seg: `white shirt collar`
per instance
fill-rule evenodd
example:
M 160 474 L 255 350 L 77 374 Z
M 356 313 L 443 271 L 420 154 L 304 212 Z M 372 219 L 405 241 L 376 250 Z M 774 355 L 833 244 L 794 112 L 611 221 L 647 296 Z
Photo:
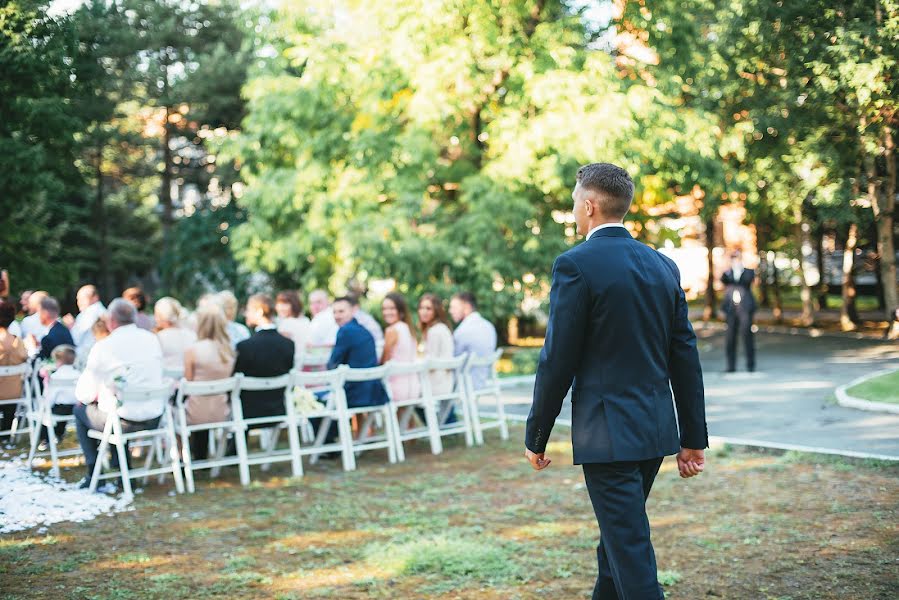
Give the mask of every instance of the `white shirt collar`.
M 626 229 L 622 223 L 606 223 L 595 227 L 590 230 L 586 236 L 586 240 L 588 240 L 592 237 L 594 233 L 602 229 L 612 227 L 620 227 Z
M 274 330 L 277 328 L 276 324 L 272 323 L 268 323 L 270 324 L 265 324 L 257 326 L 255 329 L 256 332 L 267 330 Z

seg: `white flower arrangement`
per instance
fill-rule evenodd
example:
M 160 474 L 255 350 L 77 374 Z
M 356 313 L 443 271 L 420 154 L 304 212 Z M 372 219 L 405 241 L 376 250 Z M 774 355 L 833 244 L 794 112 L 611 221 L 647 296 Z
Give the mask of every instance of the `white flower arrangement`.
M 295 387 L 292 392 L 292 398 L 296 413 L 300 415 L 318 412 L 326 409 L 325 405 L 318 401 L 315 395 L 307 389 L 299 387 Z

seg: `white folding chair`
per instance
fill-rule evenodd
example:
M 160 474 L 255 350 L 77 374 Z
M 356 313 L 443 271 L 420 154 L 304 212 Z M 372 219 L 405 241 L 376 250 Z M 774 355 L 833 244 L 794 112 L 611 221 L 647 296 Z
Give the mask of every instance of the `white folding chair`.
M 82 453 L 80 447 L 72 448 L 65 450 L 59 450 L 54 428 L 58 423 L 74 424 L 75 419 L 74 415 L 57 415 L 52 412 L 52 398 L 60 391 L 69 391 L 73 393 L 78 380 L 61 380 L 51 377 L 44 390 L 43 394 L 34 392 L 34 400 L 27 416 L 30 424 L 31 440 L 28 463 L 30 467 L 36 457 L 45 457 L 49 455 L 51 459 L 51 475 L 60 477 L 59 458 L 78 455 Z M 49 452 L 37 452 L 42 427 L 47 429 Z
M 244 418 L 241 402 L 234 402 L 232 408 L 232 419 L 240 425 L 241 431 L 234 436 L 239 457 L 243 456 L 246 465 L 262 465 L 264 471 L 268 466 L 276 462 L 290 461 L 293 477 L 301 477 L 303 473 L 300 451 L 298 424 L 289 388 L 291 378 L 290 373 L 276 377 L 264 378 L 242 376 L 240 382 L 240 392 L 283 389 L 284 413 L 279 415 Z M 258 428 L 252 426 L 263 426 L 259 432 L 261 452 L 251 454 L 247 451 L 245 432 Z M 276 449 L 280 431 L 287 429 L 289 447 L 285 450 Z
M 389 463 L 397 463 L 397 434 L 399 426 L 396 420 L 396 414 L 391 410 L 389 401 L 382 405 L 355 407 L 347 407 L 347 421 L 348 425 L 353 417 L 357 417 L 358 431 L 352 442 L 352 448 L 354 453 L 370 450 L 384 448 L 388 450 Z M 346 404 L 345 383 L 361 382 L 376 380 L 386 387 L 390 369 L 386 364 L 378 367 L 364 368 L 347 368 L 344 373 L 344 387 L 340 389 L 343 401 Z M 370 430 L 380 428 L 383 433 L 371 436 Z
M 27 413 L 32 407 L 33 398 L 32 381 L 32 368 L 27 362 L 19 365 L 9 366 L 0 366 L 0 377 L 17 377 L 21 379 L 22 385 L 22 395 L 16 398 L 0 400 L 0 412 L 13 411 L 13 418 L 10 429 L 0 431 L 0 436 L 8 436 L 11 442 L 15 441 L 18 435 L 31 432 L 30 427 L 20 427 L 21 422 L 27 421 Z
M 90 482 L 90 492 L 95 491 L 100 479 L 121 478 L 125 498 L 132 498 L 133 494 L 130 479 L 147 478 L 151 475 L 164 475 L 170 472 L 173 476 L 177 492 L 184 493 L 184 488 L 178 447 L 169 401 L 171 386 L 169 382 L 161 386 L 152 388 L 129 387 L 120 393 L 122 404 L 132 406 L 143 405 L 163 408 L 159 423 L 155 428 L 124 433 L 121 421 L 117 411 L 111 411 L 108 415 L 103 431 L 88 430 L 88 436 L 100 440 L 98 456 Z M 133 469 L 128 466 L 128 442 L 150 440 L 150 445 L 144 466 L 138 469 Z M 119 470 L 102 473 L 105 454 L 110 445 L 114 446 L 117 454 Z M 153 468 L 152 462 L 155 457 L 160 466 Z
M 397 460 L 402 461 L 406 460 L 403 442 L 425 438 L 429 439 L 432 453 L 436 455 L 442 453 L 442 445 L 439 432 L 439 422 L 435 404 L 427 377 L 427 363 L 423 361 L 411 363 L 391 362 L 387 362 L 388 374 L 386 385 L 391 413 L 391 420 L 396 423 Z M 419 392 L 417 396 L 401 400 L 394 396 L 389 380 L 396 376 L 413 376 L 419 381 Z M 415 425 L 418 409 L 424 413 L 423 427 Z
M 193 471 L 210 468 L 214 477 L 220 467 L 238 465 L 241 484 L 246 486 L 250 482 L 245 443 L 238 443 L 237 437 L 243 439 L 244 429 L 240 423 L 234 419 L 235 412 L 234 405 L 240 403 L 240 385 L 242 377 L 240 375 L 224 379 L 209 381 L 189 381 L 182 378 L 179 383 L 176 398 L 176 409 L 177 413 L 176 432 L 180 436 L 187 492 L 193 493 L 195 489 Z M 223 421 L 188 425 L 186 408 L 189 402 L 195 402 L 204 396 L 223 395 L 227 395 L 231 409 L 231 419 Z M 192 432 L 207 431 L 211 437 L 217 438 L 215 444 L 209 444 L 214 451 L 211 458 L 194 461 L 190 451 L 190 437 Z M 226 443 L 228 434 L 234 435 L 237 452 L 235 456 L 225 456 Z
M 470 356 L 463 370 L 474 436 L 477 444 L 483 444 L 483 430 L 488 428 L 499 427 L 502 440 L 508 439 L 508 427 L 502 398 L 502 394 L 496 370 L 496 364 L 502 354 L 502 350 L 496 350 L 493 354 L 483 357 L 474 355 Z M 485 412 L 480 409 L 480 399 L 494 397 L 496 404 L 496 412 Z M 481 387 L 476 387 L 473 374 L 476 369 L 487 374 Z M 482 422 L 481 414 L 490 418 Z
M 350 471 L 355 469 L 355 458 L 352 446 L 352 432 L 343 389 L 346 366 L 341 366 L 333 370 L 314 372 L 306 372 L 292 371 L 291 388 L 300 388 L 313 393 L 323 405 L 322 410 L 306 411 L 297 415 L 302 431 L 308 433 L 308 439 L 304 439 L 300 454 L 310 457 L 310 462 L 315 463 L 321 454 L 340 451 L 344 470 Z M 335 422 L 338 429 L 336 442 L 327 443 L 327 437 L 331 427 Z M 312 422 L 313 418 L 319 420 L 317 431 Z
M 467 446 L 471 446 L 473 442 L 473 421 L 467 397 L 467 392 L 464 369 L 470 354 L 466 353 L 450 359 L 430 359 L 426 361 L 426 385 L 437 414 L 438 432 L 439 438 L 450 435 L 463 434 Z M 449 391 L 435 390 L 433 384 L 434 379 L 443 376 L 450 376 L 452 384 Z M 455 421 L 450 421 L 451 417 L 455 417 Z

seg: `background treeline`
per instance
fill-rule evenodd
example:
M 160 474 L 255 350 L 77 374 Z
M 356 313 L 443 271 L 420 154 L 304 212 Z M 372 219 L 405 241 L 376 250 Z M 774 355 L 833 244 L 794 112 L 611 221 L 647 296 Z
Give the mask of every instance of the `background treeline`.
M 857 249 L 875 260 L 884 315 L 899 305 L 895 281 L 896 115 L 899 45 L 899 2 L 887 0 L 869 2 L 722 0 L 580 2 L 575 0 L 295 1 L 278 10 L 223 0 L 198 3 L 93 0 L 69 15 L 47 16 L 47 3 L 23 0 L 0 7 L 0 192 L 5 223 L 0 245 L 0 266 L 12 269 L 14 287 L 42 287 L 63 295 L 85 280 L 97 283 L 108 297 L 134 282 L 189 301 L 208 288 L 231 287 L 243 295 L 251 286 L 363 288 L 373 279 L 396 278 L 403 293 L 473 289 L 496 320 L 516 315 L 545 294 L 552 257 L 576 239 L 565 216 L 577 165 L 601 158 L 626 165 L 638 181 L 634 227 L 647 243 L 680 243 L 679 232 L 650 222 L 674 217 L 672 198 L 692 195 L 710 232 L 723 204 L 744 204 L 763 259 L 771 251 L 797 258 L 828 234 L 844 252 L 843 315 L 847 329 L 856 318 L 852 280 Z M 814 319 L 816 292 L 805 281 L 798 261 L 805 320 Z M 710 314 L 716 301 L 711 286 L 705 300 Z

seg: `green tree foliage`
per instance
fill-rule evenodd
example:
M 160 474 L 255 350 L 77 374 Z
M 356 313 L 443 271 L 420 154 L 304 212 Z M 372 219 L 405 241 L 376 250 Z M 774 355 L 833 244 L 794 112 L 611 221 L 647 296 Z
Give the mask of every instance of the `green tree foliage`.
M 591 47 L 595 35 L 582 17 L 560 1 L 487 2 L 462 0 L 436 4 L 422 1 L 398 3 L 298 3 L 276 17 L 270 45 L 275 55 L 247 85 L 248 115 L 233 150 L 249 188 L 241 200 L 249 220 L 234 233 L 235 254 L 249 267 L 273 273 L 277 281 L 341 290 L 349 279 L 396 278 L 401 290 L 414 297 L 424 291 L 474 290 L 491 317 L 516 313 L 527 290 L 539 292 L 548 280 L 552 258 L 574 239 L 573 227 L 565 219 L 577 165 L 601 159 L 641 168 L 636 150 L 628 152 L 621 142 L 637 131 L 632 115 L 632 102 L 619 80 L 612 56 Z

